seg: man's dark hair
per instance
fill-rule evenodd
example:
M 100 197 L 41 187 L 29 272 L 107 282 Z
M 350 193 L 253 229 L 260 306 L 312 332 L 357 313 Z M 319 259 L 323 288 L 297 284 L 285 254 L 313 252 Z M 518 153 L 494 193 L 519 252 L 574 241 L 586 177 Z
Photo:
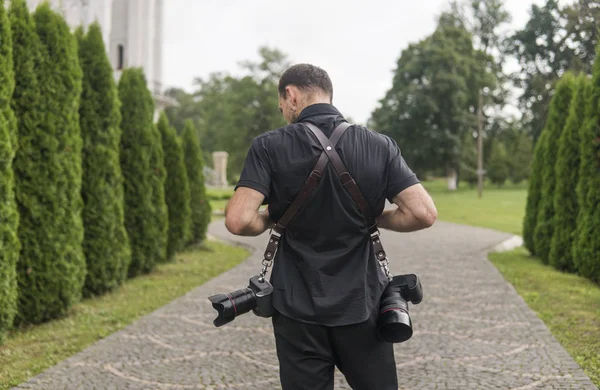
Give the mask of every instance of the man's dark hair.
M 279 81 L 278 92 L 283 97 L 287 96 L 285 88 L 289 85 L 293 85 L 301 89 L 319 89 L 327 94 L 332 100 L 333 94 L 333 86 L 328 74 L 326 71 L 316 66 L 308 64 L 298 64 L 290 67 L 283 73 Z

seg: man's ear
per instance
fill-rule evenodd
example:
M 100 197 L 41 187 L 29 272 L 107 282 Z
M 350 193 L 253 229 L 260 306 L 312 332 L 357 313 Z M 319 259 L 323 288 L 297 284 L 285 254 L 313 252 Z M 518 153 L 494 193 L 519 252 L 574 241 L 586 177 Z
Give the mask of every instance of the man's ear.
M 286 87 L 286 93 L 291 104 L 294 109 L 296 109 L 298 102 L 298 97 L 297 90 L 294 86 L 289 85 L 287 86 Z

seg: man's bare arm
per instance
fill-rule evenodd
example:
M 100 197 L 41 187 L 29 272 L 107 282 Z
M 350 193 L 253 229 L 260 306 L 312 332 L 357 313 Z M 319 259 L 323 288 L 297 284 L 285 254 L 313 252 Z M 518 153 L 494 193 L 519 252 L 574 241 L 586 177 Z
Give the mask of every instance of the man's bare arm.
M 424 229 L 432 226 L 437 218 L 437 210 L 430 196 L 421 184 L 416 184 L 405 189 L 394 197 L 393 201 L 398 207 L 394 210 L 385 210 L 377 219 L 378 226 L 381 228 L 401 232 L 409 232 Z
M 273 222 L 269 218 L 268 209 L 264 211 L 258 211 L 264 200 L 264 195 L 258 191 L 245 187 L 239 187 L 234 194 L 228 203 L 225 210 L 226 218 L 225 223 L 226 227 L 232 234 L 244 236 L 258 236 L 273 226 Z

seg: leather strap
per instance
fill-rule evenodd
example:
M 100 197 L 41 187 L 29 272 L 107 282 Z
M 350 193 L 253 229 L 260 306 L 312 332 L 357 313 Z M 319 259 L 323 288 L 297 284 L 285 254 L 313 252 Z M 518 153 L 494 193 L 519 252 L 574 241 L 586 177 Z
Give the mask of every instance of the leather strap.
M 346 168 L 335 148 L 335 144 L 333 142 L 333 134 L 331 140 L 327 138 L 325 134 L 316 126 L 310 123 L 302 123 L 311 130 L 323 147 L 327 156 L 332 163 L 345 188 L 349 193 L 365 219 L 369 228 L 371 229 L 376 229 L 376 221 L 368 203 L 362 194 L 358 186 Z

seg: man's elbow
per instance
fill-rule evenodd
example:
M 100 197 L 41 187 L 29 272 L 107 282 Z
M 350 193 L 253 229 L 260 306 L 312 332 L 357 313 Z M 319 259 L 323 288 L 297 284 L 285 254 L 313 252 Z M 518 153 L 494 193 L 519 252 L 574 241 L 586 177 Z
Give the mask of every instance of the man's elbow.
M 432 226 L 434 226 L 433 225 L 437 219 L 438 213 L 437 214 L 437 209 L 434 207 L 428 207 L 422 211 L 418 217 L 418 218 L 421 222 L 423 226 L 423 228 L 428 228 Z
M 240 218 L 236 218 L 229 215 L 226 215 L 225 221 L 225 225 L 227 229 L 231 234 L 238 235 L 242 235 L 246 228 L 247 224 Z

